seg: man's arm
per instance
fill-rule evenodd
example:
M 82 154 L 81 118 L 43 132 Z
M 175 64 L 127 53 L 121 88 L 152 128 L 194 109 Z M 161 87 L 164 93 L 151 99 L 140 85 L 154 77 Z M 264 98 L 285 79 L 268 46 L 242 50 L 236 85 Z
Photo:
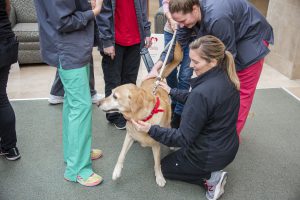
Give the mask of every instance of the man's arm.
M 151 35 L 150 27 L 151 29 L 151 24 L 149 20 L 148 13 L 147 14 L 148 10 L 148 4 L 146 0 L 142 0 L 141 2 L 142 10 L 142 15 L 143 19 L 142 20 L 143 24 L 144 32 L 146 36 L 146 37 L 150 37 Z
M 146 0 L 141 0 L 141 4 L 142 14 L 142 23 L 143 31 L 145 35 L 145 41 L 140 41 L 143 42 L 144 42 L 146 48 L 150 48 L 152 44 L 150 36 L 151 36 L 151 30 L 150 32 L 151 24 L 149 20 L 148 11 L 148 1 Z
M 102 0 L 95 0 L 101 2 L 98 2 L 98 8 L 97 6 L 92 10 L 83 11 L 79 11 L 77 10 L 75 1 L 71 0 L 52 0 L 50 1 L 44 1 L 45 5 L 45 6 L 48 10 L 48 12 L 47 13 L 50 19 L 50 23 L 60 32 L 71 32 L 82 29 L 87 26 L 87 25 L 89 21 L 94 19 L 95 15 L 99 14 L 101 8 Z
M 104 47 L 105 48 L 109 47 L 114 46 L 114 36 L 112 31 L 114 26 L 113 18 L 113 14 L 111 0 L 104 0 L 100 14 L 97 17 L 96 15 L 96 20 L 98 27 L 99 31 L 99 35 Z
M 183 104 L 185 104 L 186 101 L 190 93 L 190 91 L 188 90 L 186 90 L 174 88 L 172 90 L 171 88 L 169 95 L 172 97 L 177 101 Z

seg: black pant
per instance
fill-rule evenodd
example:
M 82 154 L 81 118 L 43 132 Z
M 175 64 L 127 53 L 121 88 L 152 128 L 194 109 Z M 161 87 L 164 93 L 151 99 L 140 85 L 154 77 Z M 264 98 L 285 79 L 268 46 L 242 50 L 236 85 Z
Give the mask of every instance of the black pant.
M 194 166 L 192 163 L 183 156 L 183 150 L 181 149 L 168 155 L 161 160 L 161 166 L 162 172 L 165 178 L 174 180 L 178 180 L 201 186 L 203 186 L 204 180 L 209 179 L 211 175 L 211 172 L 209 172 L 201 170 L 201 167 Z
M 15 114 L 13 109 L 8 99 L 6 90 L 7 86 L 8 78 L 10 67 L 11 66 L 7 66 L 5 67 L 1 67 L 0 70 L 0 136 L 1 142 L 0 140 L 1 148 L 2 150 L 6 151 L 14 147 L 16 147 L 17 137 L 16 139 L 15 118 Z
M 57 69 L 55 79 L 51 88 L 50 94 L 52 95 L 59 96 L 64 96 L 64 90 L 63 85 L 61 81 Z M 90 74 L 89 81 L 91 96 L 95 95 L 98 92 L 95 89 L 95 82 L 94 71 L 93 58 L 91 58 L 90 65 Z
M 109 96 L 112 92 L 112 89 L 124 84 L 131 83 L 136 84 L 137 77 L 140 64 L 140 44 L 129 46 L 123 46 L 116 44 L 115 47 L 115 58 L 112 60 L 108 55 L 103 55 L 102 62 L 102 67 L 104 76 L 105 86 L 105 97 Z M 109 113 L 105 115 L 109 121 L 113 121 L 121 116 L 119 113 Z

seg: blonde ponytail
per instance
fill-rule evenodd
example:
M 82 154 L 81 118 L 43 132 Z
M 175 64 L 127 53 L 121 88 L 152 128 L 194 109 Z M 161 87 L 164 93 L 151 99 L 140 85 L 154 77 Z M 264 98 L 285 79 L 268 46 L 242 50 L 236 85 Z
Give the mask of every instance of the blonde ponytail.
M 224 62 L 224 66 L 225 64 L 227 74 L 232 83 L 234 84 L 237 90 L 240 90 L 240 82 L 236 72 L 234 60 L 233 56 L 230 52 L 226 50 L 225 53 Z

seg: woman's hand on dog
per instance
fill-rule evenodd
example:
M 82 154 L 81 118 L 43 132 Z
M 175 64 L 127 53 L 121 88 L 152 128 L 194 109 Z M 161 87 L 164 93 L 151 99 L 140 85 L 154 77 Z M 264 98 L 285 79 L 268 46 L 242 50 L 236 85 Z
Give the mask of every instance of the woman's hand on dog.
M 169 94 L 171 89 L 167 84 L 168 83 L 166 83 L 162 81 L 159 82 L 159 87 L 160 87 L 164 90 Z
M 135 129 L 140 132 L 144 132 L 148 133 L 151 127 L 151 124 L 147 122 L 139 121 L 141 120 L 137 121 L 136 121 L 132 119 L 131 121 Z

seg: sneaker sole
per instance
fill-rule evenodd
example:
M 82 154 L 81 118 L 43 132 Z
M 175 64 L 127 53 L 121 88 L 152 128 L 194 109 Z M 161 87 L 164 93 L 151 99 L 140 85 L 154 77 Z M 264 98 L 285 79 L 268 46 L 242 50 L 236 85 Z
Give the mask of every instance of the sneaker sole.
M 119 130 L 125 130 L 126 129 L 126 125 L 123 127 L 119 127 L 114 124 L 115 128 Z
M 102 153 L 100 156 L 92 158 L 91 156 L 91 160 L 95 160 L 100 159 L 103 155 Z
M 21 155 L 18 155 L 18 156 L 10 158 L 6 157 L 7 160 L 13 161 L 18 159 L 21 158 Z
M 103 182 L 103 179 L 100 180 L 100 181 L 89 184 L 87 184 L 81 183 L 77 178 L 77 182 L 82 185 L 87 187 L 91 187 L 99 185 Z
M 63 104 L 63 101 L 54 101 L 56 102 L 52 101 L 50 102 L 48 99 L 49 104 L 52 105 Z

